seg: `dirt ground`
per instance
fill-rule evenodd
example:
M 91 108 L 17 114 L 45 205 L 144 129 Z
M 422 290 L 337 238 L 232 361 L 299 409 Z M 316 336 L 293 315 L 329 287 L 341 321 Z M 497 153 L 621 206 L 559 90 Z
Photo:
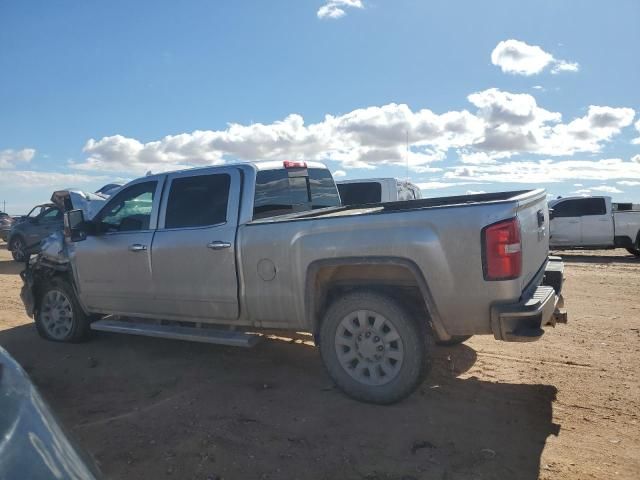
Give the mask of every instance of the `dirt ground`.
M 566 267 L 565 299 L 570 323 L 550 330 L 539 342 L 528 344 L 498 343 L 490 337 L 475 337 L 457 348 L 436 348 L 433 372 L 417 393 L 399 404 L 386 407 L 361 404 L 346 397 L 332 386 L 308 337 L 269 340 L 250 350 L 102 333 L 88 343 L 74 345 L 50 343 L 39 338 L 19 299 L 20 269 L 0 243 L 0 344 L 16 357 L 77 440 L 94 457 L 107 478 L 124 479 L 407 479 L 640 479 L 640 301 L 640 261 L 623 252 L 564 252 Z

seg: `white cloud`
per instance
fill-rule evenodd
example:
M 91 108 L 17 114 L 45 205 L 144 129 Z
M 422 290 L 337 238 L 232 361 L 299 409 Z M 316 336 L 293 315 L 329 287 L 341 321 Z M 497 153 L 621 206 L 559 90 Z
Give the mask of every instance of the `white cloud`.
M 33 158 L 36 152 L 36 150 L 32 148 L 24 148 L 26 149 L 16 150 L 10 149 L 0 150 L 0 169 L 9 169 L 14 168 L 20 163 L 26 163 L 30 162 Z
M 632 181 L 624 180 L 622 181 L 618 181 L 617 184 L 625 186 L 640 186 L 640 181 Z
M 635 114 L 634 109 L 603 106 L 590 106 L 586 115 L 562 124 L 562 114 L 539 107 L 535 98 L 528 94 L 515 94 L 494 88 L 470 94 L 468 99 L 477 109 L 475 114 L 465 110 L 454 110 L 439 114 L 427 109 L 412 110 L 408 105 L 395 103 L 358 109 L 339 115 L 326 115 L 320 122 L 307 124 L 300 114 L 292 114 L 274 123 L 232 124 L 221 130 L 203 130 L 167 136 L 159 140 L 143 143 L 136 139 L 118 135 L 88 140 L 83 148 L 87 158 L 79 162 L 69 162 L 72 168 L 85 171 L 109 171 L 141 174 L 149 170 L 157 172 L 192 166 L 213 165 L 239 160 L 331 160 L 339 162 L 341 170 L 353 168 L 373 169 L 381 165 L 408 166 L 414 172 L 437 172 L 450 149 L 454 149 L 463 163 L 471 165 L 495 163 L 499 160 L 525 154 L 546 155 L 554 157 L 582 152 L 594 153 L 632 122 Z M 407 153 L 407 138 L 410 147 Z
M 631 162 L 640 163 L 640 154 L 639 154 L 632 156 L 630 160 Z
M 601 185 L 602 186 L 598 186 L 590 187 L 591 190 L 599 192 L 610 193 L 625 193 L 619 189 L 615 186 Z
M 164 137 L 160 140 L 146 143 L 119 135 L 89 140 L 83 148 L 88 157 L 83 162 L 70 164 L 74 168 L 88 171 L 101 170 L 130 172 L 161 171 L 192 165 L 220 164 L 232 160 L 269 160 L 278 159 L 337 160 L 345 168 L 374 168 L 380 164 L 409 165 L 415 172 L 435 171 L 427 165 L 444 159 L 449 148 L 471 144 L 481 138 L 483 133 L 483 121 L 467 111 L 453 111 L 438 115 L 427 109 L 413 111 L 405 104 L 388 104 L 383 106 L 358 109 L 340 116 L 327 115 L 320 123 L 306 125 L 301 115 L 293 114 L 272 124 L 230 125 L 223 131 L 200 131 Z M 411 146 L 408 156 L 406 150 L 407 132 Z
M 488 153 L 481 151 L 470 151 L 467 149 L 463 149 L 458 152 L 458 154 L 461 162 L 465 164 L 469 164 L 473 165 L 478 164 L 493 164 L 497 163 L 496 158 L 492 157 Z
M 634 125 L 634 127 L 639 134 L 640 132 L 640 118 Z M 632 144 L 640 144 L 640 136 L 632 140 Z
M 575 72 L 579 71 L 579 64 L 575 62 L 568 62 L 564 60 L 557 60 L 553 66 L 551 70 L 551 74 L 558 74 L 564 72 Z
M 589 189 L 581 189 L 570 193 L 573 193 L 571 194 L 583 196 L 587 196 L 591 195 L 591 190 Z
M 345 8 L 358 8 L 362 9 L 364 6 L 362 0 L 327 0 L 325 4 L 320 7 L 317 12 L 317 17 L 320 19 L 337 19 L 346 15 Z
M 87 175 L 83 174 L 33 171 L 13 170 L 3 171 L 0 177 L 0 185 L 4 187 L 37 188 L 48 192 L 52 192 L 56 189 L 71 187 L 81 187 L 87 185 L 93 185 L 102 181 L 108 181 L 111 177 Z
M 575 187 L 583 187 L 584 185 L 580 183 L 576 183 L 572 185 Z
M 587 114 L 566 124 L 560 123 L 563 115 L 539 107 L 534 97 L 528 94 L 514 94 L 493 88 L 469 95 L 468 100 L 479 108 L 477 115 L 485 121 L 485 132 L 483 140 L 474 146 L 481 150 L 491 152 L 494 159 L 498 153 L 504 156 L 510 156 L 516 153 L 536 153 L 554 156 L 571 155 L 577 152 L 599 152 L 603 143 L 610 141 L 613 136 L 619 134 L 621 129 L 631 124 L 636 112 L 630 108 L 619 108 L 604 106 L 589 106 Z
M 500 67 L 503 72 L 513 74 L 524 75 L 528 76 L 541 73 L 546 68 L 550 65 L 554 74 L 567 71 L 577 72 L 580 66 L 576 63 L 554 58 L 551 54 L 543 50 L 540 46 L 530 45 L 522 41 L 512 39 L 499 42 L 492 52 L 491 57 L 492 64 Z
M 347 175 L 347 173 L 343 170 L 337 170 L 332 173 L 332 174 L 334 178 L 339 178 L 346 177 Z
M 422 190 L 442 189 L 447 188 L 458 186 L 471 185 L 478 184 L 475 182 L 451 182 L 433 181 L 428 182 L 418 183 L 415 184 Z
M 459 166 L 451 168 L 444 174 L 444 178 L 450 181 L 468 181 L 506 183 L 530 183 L 528 184 L 562 182 L 574 180 L 592 180 L 596 181 L 619 180 L 640 180 L 640 163 L 631 162 L 614 158 L 612 159 L 590 160 L 568 160 L 556 161 L 549 159 L 537 161 L 512 161 L 496 164 Z
M 532 87 L 532 89 L 539 90 L 539 91 L 543 91 L 543 92 L 547 90 L 542 86 L 540 85 L 536 85 Z

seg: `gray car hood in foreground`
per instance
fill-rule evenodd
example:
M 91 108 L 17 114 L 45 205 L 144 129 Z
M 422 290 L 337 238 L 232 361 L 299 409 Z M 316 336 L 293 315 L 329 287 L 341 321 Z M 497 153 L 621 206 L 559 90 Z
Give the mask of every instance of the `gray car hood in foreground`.
M 97 470 L 90 460 L 73 445 L 22 368 L 4 349 L 0 347 L 0 479 L 32 479 L 89 480 L 100 478 Z

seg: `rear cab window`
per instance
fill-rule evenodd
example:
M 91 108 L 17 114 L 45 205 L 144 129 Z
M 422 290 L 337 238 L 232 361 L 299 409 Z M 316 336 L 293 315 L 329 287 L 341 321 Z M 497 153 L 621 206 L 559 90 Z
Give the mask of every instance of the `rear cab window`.
M 340 198 L 334 181 L 328 169 L 324 168 L 282 168 L 269 170 L 261 170 L 257 172 L 253 216 L 254 220 L 297 212 L 329 207 L 341 206 Z

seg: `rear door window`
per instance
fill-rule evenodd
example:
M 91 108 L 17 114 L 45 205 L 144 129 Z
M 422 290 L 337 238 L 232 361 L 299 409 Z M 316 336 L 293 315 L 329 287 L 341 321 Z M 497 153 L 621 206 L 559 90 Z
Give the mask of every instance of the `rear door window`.
M 343 205 L 364 204 L 377 203 L 381 202 L 381 184 L 378 182 L 359 182 L 357 183 L 338 184 L 338 187 Z
M 588 216 L 589 215 L 606 215 L 606 207 L 605 200 L 601 198 L 591 198 L 583 200 L 584 203 L 581 205 L 582 215 Z
M 576 217 L 594 215 L 602 215 L 606 214 L 606 207 L 604 199 L 592 198 L 582 199 L 566 200 L 557 204 L 553 207 L 554 217 Z
M 210 226 L 224 223 L 227 219 L 227 212 L 230 184 L 231 180 L 229 174 L 213 174 L 176 178 L 172 181 L 168 198 L 164 225 L 166 229 Z

